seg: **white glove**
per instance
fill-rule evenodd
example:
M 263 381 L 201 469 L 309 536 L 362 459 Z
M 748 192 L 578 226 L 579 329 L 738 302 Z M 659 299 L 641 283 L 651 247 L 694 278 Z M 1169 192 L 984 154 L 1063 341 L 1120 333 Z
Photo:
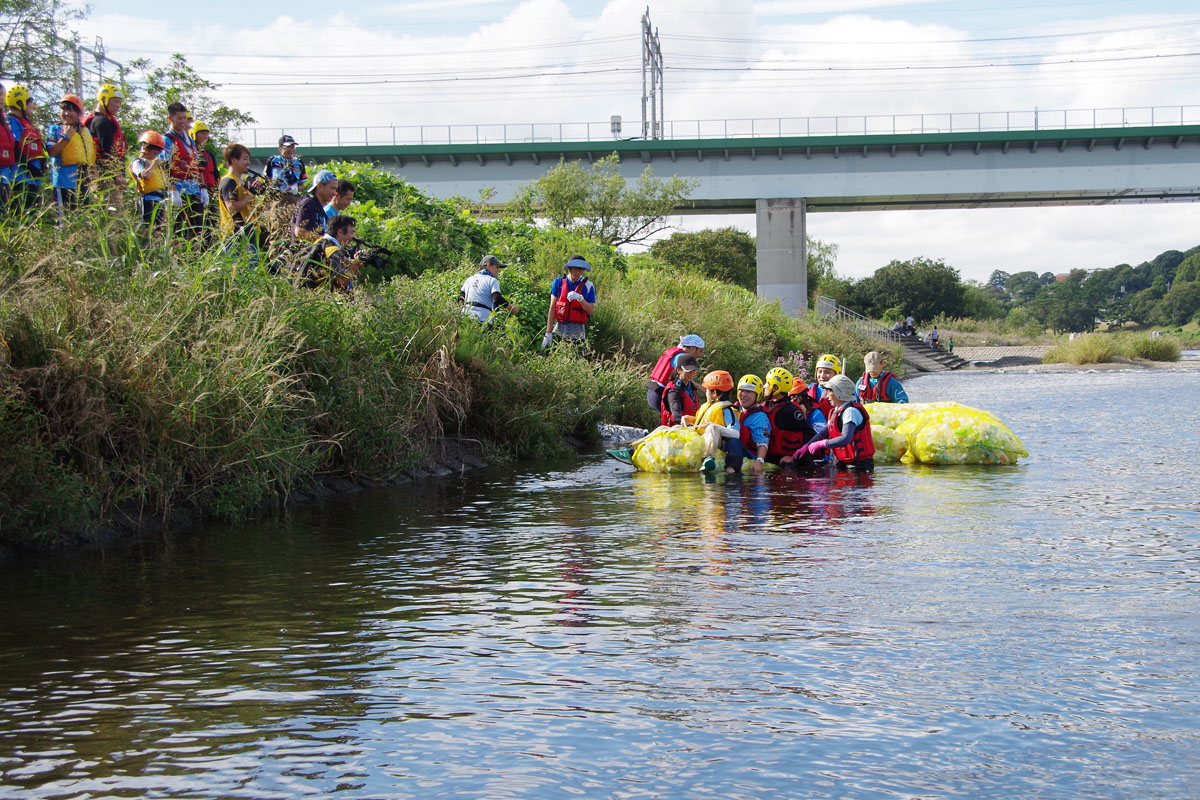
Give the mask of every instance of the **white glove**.
M 546 332 L 542 340 L 541 346 L 541 350 L 546 350 L 550 347 L 553 342 L 553 332 Z
M 576 291 L 572 291 L 568 293 L 567 298 L 568 300 L 577 301 L 583 301 L 584 297 Z
M 203 205 L 207 205 L 209 201 L 209 194 L 207 188 L 201 188 L 200 192 L 201 204 Z
M 172 205 L 177 207 L 182 206 L 182 202 L 181 193 L 177 190 L 170 190 L 170 201 Z

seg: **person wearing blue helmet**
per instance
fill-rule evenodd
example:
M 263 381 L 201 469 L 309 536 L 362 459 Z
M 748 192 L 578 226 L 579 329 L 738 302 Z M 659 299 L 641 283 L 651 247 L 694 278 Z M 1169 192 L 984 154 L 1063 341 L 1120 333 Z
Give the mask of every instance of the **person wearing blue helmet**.
M 555 278 L 550 291 L 550 305 L 548 311 L 545 334 L 540 348 L 545 353 L 557 338 L 579 343 L 585 340 L 587 321 L 595 311 L 596 303 L 595 287 L 585 275 L 591 271 L 591 264 L 580 255 L 572 255 L 564 267 L 566 275 Z

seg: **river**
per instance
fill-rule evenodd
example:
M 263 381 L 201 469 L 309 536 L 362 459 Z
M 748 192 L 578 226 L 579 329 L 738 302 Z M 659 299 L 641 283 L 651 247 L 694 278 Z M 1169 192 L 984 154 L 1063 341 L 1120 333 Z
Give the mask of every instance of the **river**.
M 913 400 L 952 399 L 994 411 L 1021 436 L 1032 455 L 1016 467 L 880 467 L 874 477 L 801 478 L 788 474 L 738 480 L 638 474 L 597 454 L 334 498 L 264 521 L 190 531 L 62 557 L 18 561 L 0 568 L 0 796 L 7 798 L 283 798 L 331 794 L 349 798 L 1127 798 L 1193 798 L 1200 783 L 1200 505 L 1196 502 L 1200 371 L 1013 372 L 924 376 L 907 384 Z

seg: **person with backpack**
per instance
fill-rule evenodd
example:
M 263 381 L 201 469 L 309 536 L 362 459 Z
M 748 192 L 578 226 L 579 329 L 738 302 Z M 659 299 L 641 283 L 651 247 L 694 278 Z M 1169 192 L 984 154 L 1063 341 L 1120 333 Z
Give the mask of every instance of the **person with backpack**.
M 580 343 L 585 340 L 587 323 L 596 306 L 596 296 L 595 287 L 584 274 L 591 271 L 591 264 L 580 255 L 572 255 L 564 267 L 566 275 L 555 278 L 550 291 L 550 304 L 547 317 L 545 333 L 540 350 L 545 353 L 557 339 Z
M 7 119 L 14 142 L 14 157 L 11 203 L 17 211 L 35 208 L 42 205 L 41 180 L 47 169 L 47 159 L 41 134 L 31 119 L 32 110 L 36 105 L 27 88 L 21 85 L 12 85 L 5 94 L 5 103 L 8 109 Z
M 485 255 L 480 262 L 480 269 L 468 277 L 463 283 L 458 296 L 464 306 L 463 313 L 482 323 L 488 323 L 492 315 L 497 308 L 503 307 L 513 314 L 519 313 L 519 307 L 503 297 L 498 279 L 499 270 L 508 266 L 493 255 Z

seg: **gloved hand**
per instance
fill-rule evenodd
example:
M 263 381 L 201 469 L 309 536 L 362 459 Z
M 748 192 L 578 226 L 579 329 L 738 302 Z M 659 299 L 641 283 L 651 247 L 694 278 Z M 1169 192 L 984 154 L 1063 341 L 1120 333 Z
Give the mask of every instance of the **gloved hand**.
M 576 291 L 572 291 L 568 293 L 567 298 L 568 300 L 577 301 L 583 301 L 584 297 L 580 293 Z
M 548 331 L 544 335 L 541 345 L 540 350 L 544 352 L 549 349 L 549 348 L 553 342 L 553 333 Z
M 793 453 L 792 460 L 798 461 L 810 453 L 810 444 L 804 444 Z

